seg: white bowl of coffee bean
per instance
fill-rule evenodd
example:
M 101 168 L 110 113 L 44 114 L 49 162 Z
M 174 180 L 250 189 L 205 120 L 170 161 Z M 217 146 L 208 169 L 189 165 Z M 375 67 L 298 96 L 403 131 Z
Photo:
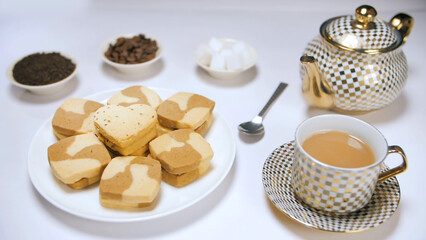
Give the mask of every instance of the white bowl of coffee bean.
M 70 55 L 53 51 L 51 52 L 39 52 L 27 55 L 19 59 L 10 65 L 7 69 L 6 75 L 12 84 L 20 88 L 26 89 L 32 93 L 39 95 L 50 95 L 58 92 L 72 79 L 76 72 L 77 68 L 76 62 Z
M 142 74 L 148 70 L 150 66 L 161 58 L 163 49 L 161 44 L 158 40 L 148 37 L 143 34 L 127 34 L 122 36 L 113 38 L 105 42 L 101 45 L 100 52 L 105 63 L 113 67 L 123 74 Z

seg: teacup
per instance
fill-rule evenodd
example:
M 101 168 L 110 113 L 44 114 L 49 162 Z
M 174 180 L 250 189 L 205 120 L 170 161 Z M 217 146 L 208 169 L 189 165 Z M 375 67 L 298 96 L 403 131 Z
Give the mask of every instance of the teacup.
M 388 146 L 387 142 L 383 135 L 373 126 L 356 118 L 348 116 L 335 114 L 328 114 L 310 118 L 301 123 L 298 127 L 295 134 L 295 146 L 292 170 L 292 178 L 291 183 L 297 197 L 309 206 L 327 213 L 338 214 L 347 214 L 360 209 L 366 205 L 370 200 L 375 190 L 376 184 L 396 175 L 406 170 L 407 166 L 407 159 L 405 154 L 401 147 L 397 146 Z M 312 135 L 319 132 L 328 130 L 344 132 L 361 140 L 369 146 L 375 155 L 375 162 L 368 166 L 357 168 L 345 168 L 328 165 L 314 158 L 305 151 L 302 147 L 303 142 Z M 381 173 L 381 165 L 389 153 L 397 153 L 401 155 L 402 159 L 402 164 Z

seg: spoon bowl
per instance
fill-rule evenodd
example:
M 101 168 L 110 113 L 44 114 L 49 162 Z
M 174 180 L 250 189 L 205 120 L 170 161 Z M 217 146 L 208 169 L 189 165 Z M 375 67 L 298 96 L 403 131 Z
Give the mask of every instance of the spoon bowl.
M 258 116 L 257 116 L 251 121 L 245 122 L 240 124 L 238 128 L 241 132 L 243 132 L 247 134 L 251 134 L 256 135 L 265 133 L 264 132 L 264 127 L 262 123 L 262 118 Z
M 262 123 L 264 117 L 269 109 L 275 101 L 281 94 L 288 85 L 287 83 L 280 82 L 279 86 L 277 88 L 266 104 L 256 117 L 253 118 L 253 120 L 247 122 L 241 123 L 238 127 L 239 131 L 246 134 L 251 135 L 256 135 L 263 134 L 264 132 L 264 127 Z

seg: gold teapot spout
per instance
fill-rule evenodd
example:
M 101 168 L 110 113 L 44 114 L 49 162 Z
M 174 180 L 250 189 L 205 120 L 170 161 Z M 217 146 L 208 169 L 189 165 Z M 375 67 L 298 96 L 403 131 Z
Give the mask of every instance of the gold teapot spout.
M 317 62 L 314 57 L 305 55 L 300 58 L 300 62 L 303 64 L 303 68 L 305 72 L 304 77 L 302 80 L 302 93 L 304 98 L 309 105 L 316 107 L 329 109 L 334 107 L 333 91 L 326 80 L 325 80 L 318 67 Z
M 413 27 L 414 23 L 414 19 L 410 16 L 406 14 L 402 13 L 400 13 L 396 15 L 391 19 L 390 23 L 393 27 L 399 31 L 403 39 L 404 44 L 405 43 Z

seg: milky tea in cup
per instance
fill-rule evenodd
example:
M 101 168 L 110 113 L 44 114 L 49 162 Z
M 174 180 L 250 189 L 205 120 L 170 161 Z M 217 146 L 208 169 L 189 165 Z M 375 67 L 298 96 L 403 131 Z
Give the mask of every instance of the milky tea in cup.
M 403 172 L 406 168 L 406 157 L 402 149 L 398 146 L 388 146 L 386 140 L 380 132 L 373 126 L 356 118 L 343 115 L 331 114 L 317 116 L 306 120 L 300 124 L 296 131 L 291 183 L 296 196 L 311 207 L 333 214 L 346 214 L 361 209 L 369 202 L 374 192 L 377 183 Z M 398 166 L 381 173 L 381 164 L 389 153 L 399 153 L 402 157 L 402 163 Z
M 302 144 L 302 148 L 312 157 L 326 164 L 337 167 L 346 168 L 355 168 L 364 167 L 373 164 L 375 161 L 375 157 L 372 150 L 365 142 L 358 138 L 347 133 L 338 131 L 326 131 L 320 132 L 314 134 L 305 140 Z

